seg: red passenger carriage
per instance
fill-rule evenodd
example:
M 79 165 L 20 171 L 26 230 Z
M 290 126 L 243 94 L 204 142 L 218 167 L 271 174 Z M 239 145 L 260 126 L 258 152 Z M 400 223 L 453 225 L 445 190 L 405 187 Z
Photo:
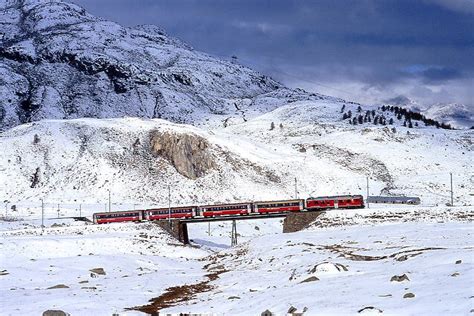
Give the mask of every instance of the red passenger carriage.
M 349 195 L 345 196 L 329 196 L 313 198 L 308 198 L 306 201 L 306 210 L 315 210 L 319 209 L 323 210 L 325 209 L 348 208 L 364 208 L 364 203 L 362 195 Z
M 94 213 L 93 216 L 93 221 L 95 224 L 99 224 L 117 222 L 135 221 L 139 221 L 143 220 L 142 211 L 121 211 L 120 212 L 116 212 Z
M 267 213 L 290 212 L 296 212 L 304 210 L 304 199 L 296 199 L 294 200 L 272 201 L 268 201 L 256 202 L 253 204 L 254 212 L 257 213 Z

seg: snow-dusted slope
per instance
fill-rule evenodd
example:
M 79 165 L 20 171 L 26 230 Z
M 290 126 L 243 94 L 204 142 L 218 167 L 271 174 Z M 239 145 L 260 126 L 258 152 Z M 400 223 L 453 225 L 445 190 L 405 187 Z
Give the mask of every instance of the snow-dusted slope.
M 449 124 L 455 128 L 471 128 L 474 124 L 474 104 L 468 105 L 469 104 L 451 103 L 437 103 L 429 105 L 423 105 L 414 100 L 402 95 L 385 100 L 385 102 L 389 104 L 403 107 L 423 114 L 428 118 L 444 123 Z
M 368 176 L 371 194 L 399 194 L 420 196 L 424 205 L 443 204 L 450 202 L 449 172 L 454 173 L 454 201 L 458 204 L 472 203 L 472 130 L 455 131 L 426 127 L 406 128 L 397 120 L 391 125 L 351 125 L 340 118 L 341 103 L 323 100 L 293 102 L 247 122 L 207 131 L 191 126 L 174 124 L 163 120 L 145 120 L 134 118 L 101 120 L 89 119 L 45 121 L 22 125 L 3 133 L 0 144 L 4 150 L 0 158 L 1 181 L 0 194 L 10 201 L 37 201 L 41 198 L 59 203 L 95 203 L 105 200 L 110 189 L 116 202 L 168 205 L 168 185 L 171 185 L 173 204 L 189 204 L 289 198 L 295 196 L 295 177 L 297 181 L 298 197 L 339 194 L 366 194 L 366 180 Z M 172 154 L 156 151 L 156 142 L 171 143 L 169 134 L 185 143 L 192 139 L 198 139 L 189 145 L 192 151 L 182 152 L 183 148 L 171 148 Z M 188 172 L 188 168 L 197 168 L 196 164 L 202 164 L 202 170 Z M 346 108 L 356 112 L 358 105 L 346 104 Z M 188 157 L 197 157 L 198 162 L 188 161 Z
M 282 100 L 317 98 L 323 97 L 290 90 L 269 78 L 243 66 L 214 58 L 206 54 L 198 52 L 180 41 L 171 37 L 155 26 L 144 26 L 129 28 L 92 16 L 76 5 L 56 0 L 0 0 L 0 7 L 0 117 L 0 131 L 22 123 L 46 119 L 56 119 L 90 117 L 103 118 L 130 116 L 149 118 L 164 118 L 172 121 L 196 124 L 220 124 L 230 117 L 246 118 L 246 112 L 263 112 L 257 105 L 260 98 L 266 102 L 265 109 L 278 107 Z
M 426 116 L 452 125 L 453 126 L 459 128 L 470 128 L 474 126 L 474 109 L 465 104 L 453 103 L 437 103 L 439 104 L 434 104 L 427 108 L 424 112 Z

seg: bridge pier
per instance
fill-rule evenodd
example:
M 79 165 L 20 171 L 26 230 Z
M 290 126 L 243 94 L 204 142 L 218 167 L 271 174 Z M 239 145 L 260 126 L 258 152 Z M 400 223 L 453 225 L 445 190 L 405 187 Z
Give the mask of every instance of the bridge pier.
M 187 224 L 186 223 L 182 223 L 178 221 L 178 240 L 185 244 L 189 244 L 189 237 L 188 233 Z
M 182 222 L 178 220 L 171 220 L 170 222 L 166 221 L 156 221 L 155 223 L 170 234 L 181 242 L 185 244 L 189 244 L 189 236 L 187 228 L 187 224 Z
M 237 245 L 237 233 L 236 220 L 233 220 L 232 223 L 231 241 L 231 246 L 233 247 Z

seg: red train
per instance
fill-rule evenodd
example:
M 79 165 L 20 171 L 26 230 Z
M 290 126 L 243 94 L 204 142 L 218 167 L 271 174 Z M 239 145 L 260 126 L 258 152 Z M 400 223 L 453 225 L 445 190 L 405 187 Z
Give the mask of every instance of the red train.
M 345 196 L 329 196 L 304 199 L 239 203 L 196 206 L 189 206 L 166 208 L 158 208 L 142 210 L 113 212 L 93 213 L 93 222 L 97 224 L 117 222 L 138 221 L 148 220 L 146 221 L 191 218 L 202 218 L 227 216 L 277 213 L 296 212 L 344 208 L 342 209 L 359 208 L 364 208 L 364 201 L 362 195 L 349 195 Z

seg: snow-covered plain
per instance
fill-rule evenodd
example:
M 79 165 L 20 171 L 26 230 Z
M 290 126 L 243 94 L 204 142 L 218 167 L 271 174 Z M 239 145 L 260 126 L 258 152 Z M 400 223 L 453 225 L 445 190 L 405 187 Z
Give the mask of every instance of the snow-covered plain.
M 238 222 L 239 246 L 229 248 L 230 224 L 212 223 L 209 236 L 207 223 L 191 224 L 189 228 L 193 246 L 183 246 L 152 223 L 128 224 L 90 225 L 68 219 L 50 219 L 45 222 L 46 227 L 43 232 L 38 221 L 28 219 L 12 223 L 1 222 L 0 299 L 3 315 L 36 315 L 48 309 L 60 309 L 75 315 L 139 315 L 143 313 L 126 308 L 149 304 L 148 300 L 164 294 L 169 287 L 209 281 L 206 275 L 219 271 L 218 278 L 208 283 L 211 287 L 209 291 L 197 294 L 189 300 L 164 310 L 160 313 L 197 313 L 217 315 L 256 315 L 267 309 L 278 315 L 285 315 L 292 306 L 306 315 L 355 314 L 367 307 L 362 313 L 373 313 L 380 310 L 389 315 L 468 315 L 474 308 L 474 297 L 473 212 L 471 207 L 405 208 L 377 208 L 353 211 L 340 210 L 326 213 L 306 230 L 297 233 L 281 234 L 281 219 Z M 391 281 L 392 277 L 407 275 L 409 280 Z M 103 268 L 106 275 L 90 272 L 94 268 Z M 409 293 L 415 294 L 413 298 L 405 297 Z

